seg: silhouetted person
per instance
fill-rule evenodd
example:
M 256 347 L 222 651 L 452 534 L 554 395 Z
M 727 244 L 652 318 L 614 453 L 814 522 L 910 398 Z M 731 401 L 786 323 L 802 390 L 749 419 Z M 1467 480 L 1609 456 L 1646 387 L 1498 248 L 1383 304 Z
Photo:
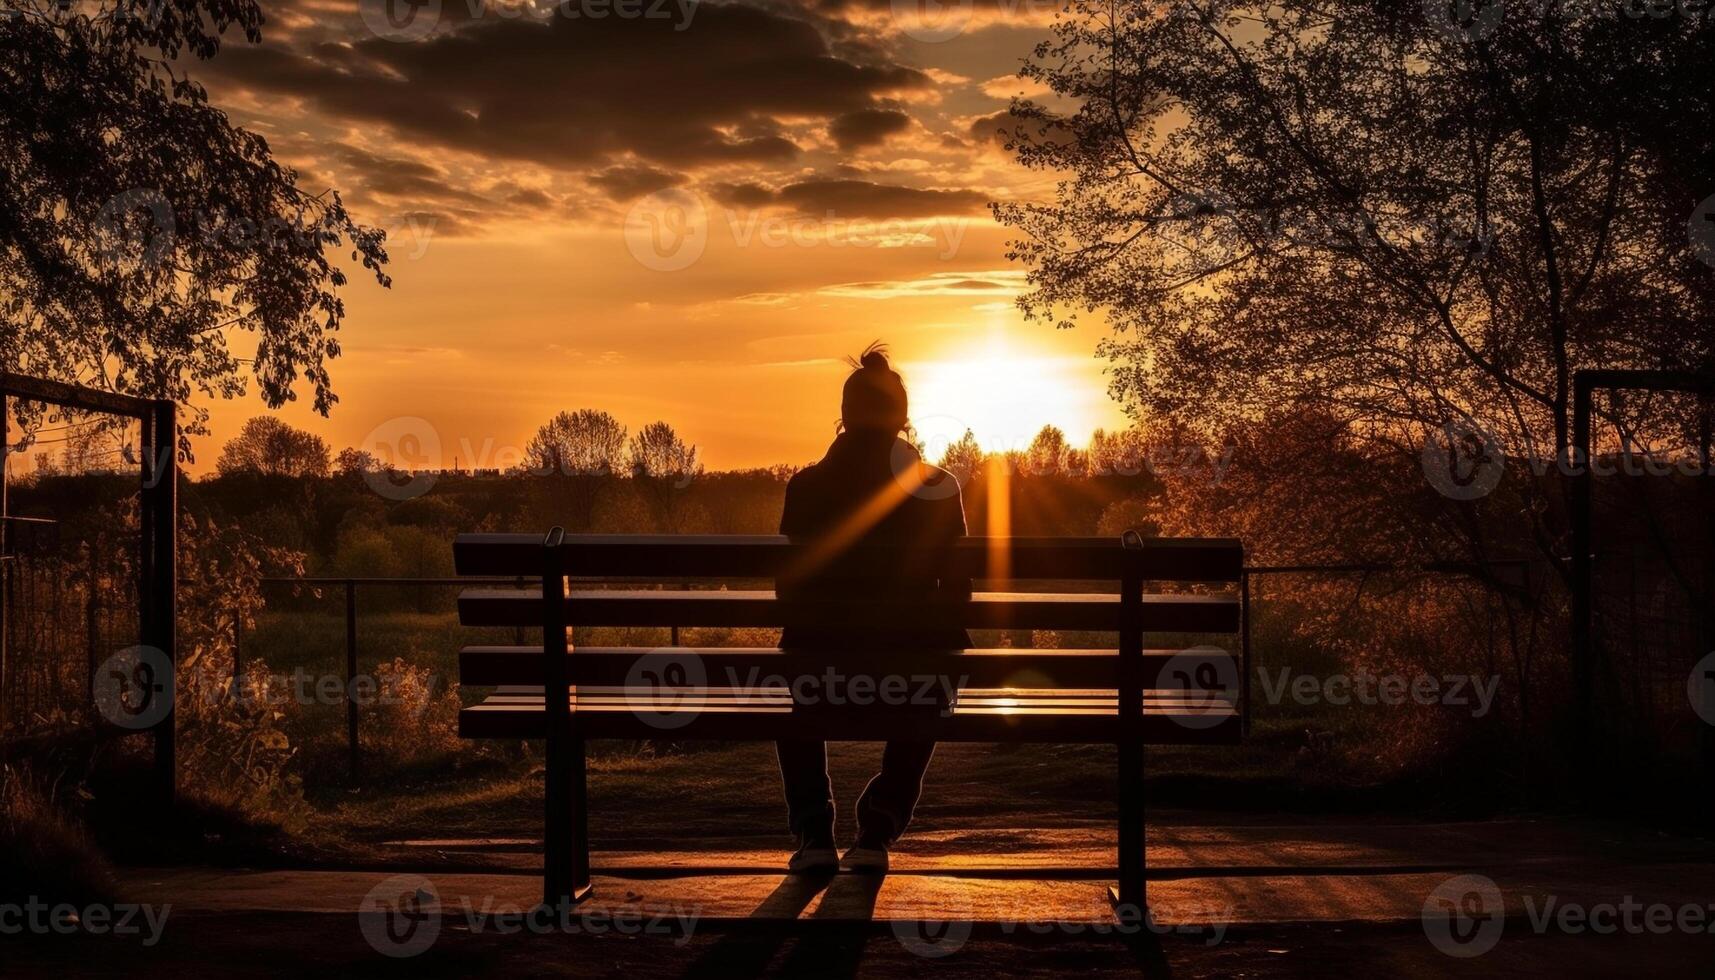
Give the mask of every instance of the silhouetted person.
M 823 459 L 794 475 L 787 488 L 780 532 L 807 546 L 805 568 L 782 576 L 776 585 L 782 599 L 874 599 L 891 604 L 932 601 L 939 594 L 969 597 L 970 581 L 942 581 L 924 571 L 934 554 L 965 534 L 966 526 L 957 481 L 950 473 L 923 462 L 914 446 L 899 437 L 907 422 L 907 395 L 899 375 L 889 368 L 884 348 L 876 343 L 864 352 L 843 388 L 840 431 Z M 934 747 L 933 741 L 887 741 L 880 773 L 870 781 L 857 802 L 857 842 L 844 858 L 847 868 L 877 871 L 886 869 L 889 849 L 910 821 Z M 792 871 L 831 870 L 839 862 L 834 842 L 835 806 L 822 740 L 783 740 L 777 743 L 790 824 L 799 848 L 788 863 Z M 879 607 L 872 626 L 790 627 L 783 632 L 783 649 L 826 654 L 828 662 L 861 671 L 866 653 L 889 650 L 965 648 L 969 635 L 960 627 L 884 618 L 888 613 Z M 858 567 L 848 549 L 867 544 L 885 544 L 908 549 L 894 568 Z M 895 705 L 876 706 L 878 726 L 885 726 L 886 713 L 907 710 Z M 943 702 L 909 707 L 938 713 L 949 707 Z M 909 696 L 918 696 L 917 685 L 907 684 Z

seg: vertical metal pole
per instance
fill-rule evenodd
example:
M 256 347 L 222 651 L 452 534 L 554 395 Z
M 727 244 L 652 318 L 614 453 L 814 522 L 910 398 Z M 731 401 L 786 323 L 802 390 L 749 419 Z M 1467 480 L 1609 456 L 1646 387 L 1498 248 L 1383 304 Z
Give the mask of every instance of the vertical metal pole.
M 570 701 L 565 579 L 563 573 L 563 528 L 554 527 L 543 542 L 541 590 L 544 664 L 545 777 L 544 812 L 544 905 L 561 909 L 584 898 L 590 891 L 586 815 L 587 791 L 582 741 L 575 731 Z
M 142 492 L 145 531 L 148 548 L 148 629 L 145 642 L 163 653 L 170 674 L 164 690 L 176 699 L 176 630 L 177 444 L 176 407 L 171 400 L 155 401 L 144 429 L 149 448 L 144 463 L 151 469 Z M 162 797 L 170 801 L 176 798 L 176 711 L 170 706 L 165 718 L 154 728 L 157 778 Z
M 358 651 L 356 605 L 356 584 L 348 578 L 345 582 L 346 651 L 345 666 L 347 696 L 346 701 L 346 723 L 348 747 L 348 769 L 353 783 L 359 782 L 360 776 L 359 740 L 359 710 L 356 680 Z
M 1573 463 L 1579 468 L 1571 478 L 1572 542 L 1571 643 L 1575 691 L 1576 764 L 1581 768 L 1592 765 L 1594 747 L 1599 744 L 1594 729 L 1594 659 L 1596 652 L 1593 616 L 1591 541 L 1592 495 L 1590 462 L 1592 391 L 1591 377 L 1579 371 L 1574 378 Z
M 1699 644 L 1694 656 L 1699 659 L 1715 651 L 1715 630 L 1710 623 L 1715 611 L 1715 555 L 1715 473 L 1710 472 L 1712 432 L 1715 427 L 1715 390 L 1706 388 L 1699 393 L 1699 482 L 1705 506 L 1701 508 L 1704 515 L 1705 545 L 1703 552 L 1703 601 L 1697 615 Z M 1715 724 L 1700 725 L 1700 737 L 1702 814 L 1706 829 L 1715 830 Z
M 1122 579 L 1118 690 L 1118 798 L 1119 808 L 1117 889 L 1112 898 L 1122 916 L 1146 915 L 1145 871 L 1146 867 L 1146 844 L 1144 804 L 1143 661 L 1142 601 L 1143 581 L 1132 574 Z
M 1241 736 L 1249 736 L 1251 723 L 1250 677 L 1253 670 L 1250 653 L 1251 645 L 1251 620 L 1252 596 L 1249 570 L 1241 569 L 1240 579 L 1241 599 L 1241 647 L 1239 661 L 1241 673 L 1239 710 L 1241 714 Z
M 10 396 L 0 391 L 0 745 L 4 742 L 9 701 L 7 631 L 7 599 L 11 595 L 7 587 L 12 559 L 9 551 L 8 528 L 9 445 Z

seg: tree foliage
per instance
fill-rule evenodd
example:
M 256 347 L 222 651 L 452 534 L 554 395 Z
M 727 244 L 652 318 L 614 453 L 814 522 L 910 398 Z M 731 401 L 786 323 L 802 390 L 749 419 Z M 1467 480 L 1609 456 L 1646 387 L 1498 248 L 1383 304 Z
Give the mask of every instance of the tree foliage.
M 229 30 L 256 44 L 264 17 L 254 0 L 108 0 L 75 4 L 16 0 L 0 18 L 0 323 L 0 361 L 7 369 L 146 397 L 171 398 L 190 408 L 186 432 L 206 432 L 206 409 L 190 406 L 194 395 L 236 397 L 248 387 L 234 335 L 254 335 L 249 373 L 270 408 L 295 399 L 301 379 L 324 415 L 335 401 L 326 362 L 340 353 L 336 335 L 346 314 L 339 293 L 347 278 L 329 257 L 344 249 L 385 287 L 383 233 L 356 223 L 335 191 L 301 189 L 296 172 L 275 162 L 264 138 L 235 126 L 186 73 L 186 67 L 215 56 Z
M 967 428 L 959 439 L 948 446 L 939 462 L 940 467 L 952 473 L 962 487 L 970 484 L 973 478 L 981 474 L 987 455 L 975 437 L 973 431 Z
M 1560 4 L 1506 5 L 1502 16 L 1464 21 L 1434 16 L 1445 4 L 1183 2 L 1167 8 L 1075 0 L 1022 73 L 1054 91 L 1058 107 L 1018 101 L 1009 142 L 1027 167 L 1066 174 L 1051 202 L 1000 205 L 998 215 L 1021 234 L 1011 253 L 1027 265 L 1034 290 L 1021 301 L 1028 314 L 1067 325 L 1099 312 L 1116 330 L 1102 350 L 1116 362 L 1113 389 L 1131 411 L 1189 425 L 1209 443 L 1276 410 L 1303 410 L 1345 426 L 1372 452 L 1414 452 L 1429 429 L 1460 421 L 1481 426 L 1513 454 L 1560 455 L 1570 444 L 1572 373 L 1586 367 L 1715 368 L 1715 275 L 1701 257 L 1694 212 L 1715 190 L 1715 132 L 1702 123 L 1715 101 L 1715 30 L 1705 18 L 1637 16 Z M 1564 530 L 1541 502 L 1525 502 L 1542 547 L 1556 549 Z
M 524 465 L 527 470 L 542 474 L 581 475 L 607 475 L 622 472 L 626 448 L 626 427 L 610 414 L 595 408 L 561 412 L 541 426 L 524 448 Z
M 272 476 L 305 477 L 326 477 L 330 470 L 329 447 L 319 436 L 294 428 L 271 415 L 250 418 L 235 436 L 224 445 L 217 463 L 217 471 L 223 475 L 254 473 Z
M 667 421 L 656 421 L 644 426 L 630 440 L 628 450 L 631 471 L 634 475 L 658 480 L 685 481 L 700 475 L 703 470 L 697 447 L 685 442 Z

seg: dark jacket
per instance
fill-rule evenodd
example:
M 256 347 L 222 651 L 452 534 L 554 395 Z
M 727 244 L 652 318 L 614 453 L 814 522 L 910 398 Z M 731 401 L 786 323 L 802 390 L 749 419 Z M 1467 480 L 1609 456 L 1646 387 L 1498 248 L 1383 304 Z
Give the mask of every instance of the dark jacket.
M 808 564 L 776 582 L 781 599 L 873 598 L 894 603 L 919 599 L 927 603 L 939 595 L 966 597 L 971 593 L 969 579 L 941 581 L 933 572 L 937 554 L 967 532 L 957 480 L 949 472 L 923 462 L 913 446 L 893 436 L 870 432 L 845 432 L 838 436 L 823 459 L 796 474 L 788 484 L 780 529 L 814 557 Z M 782 648 L 859 649 L 877 647 L 963 648 L 971 642 L 965 629 L 925 623 L 878 621 L 875 626 L 855 629 L 792 626 L 782 633 Z M 849 557 L 850 548 L 865 544 L 885 544 L 902 548 L 897 568 L 859 568 Z

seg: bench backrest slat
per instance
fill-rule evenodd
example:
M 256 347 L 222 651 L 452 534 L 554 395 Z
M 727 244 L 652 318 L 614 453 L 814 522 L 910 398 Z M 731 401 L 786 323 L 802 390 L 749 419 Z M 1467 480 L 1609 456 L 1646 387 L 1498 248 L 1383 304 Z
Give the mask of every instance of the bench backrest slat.
M 1220 538 L 1145 539 L 1142 547 L 1126 548 L 1114 537 L 1062 538 L 967 538 L 933 557 L 935 574 L 976 578 L 1088 580 L 1161 580 L 1181 582 L 1237 582 L 1242 575 L 1243 551 L 1238 539 Z M 576 577 L 709 578 L 770 578 L 807 560 L 805 549 L 780 536 L 604 535 L 565 535 L 562 555 L 565 574 Z M 455 568 L 459 575 L 538 576 L 542 565 L 542 535 L 520 533 L 459 534 L 454 543 Z M 849 571 L 872 559 L 881 574 L 898 567 L 902 559 L 923 570 L 924 554 L 906 549 L 867 546 L 842 555 L 842 570 Z

